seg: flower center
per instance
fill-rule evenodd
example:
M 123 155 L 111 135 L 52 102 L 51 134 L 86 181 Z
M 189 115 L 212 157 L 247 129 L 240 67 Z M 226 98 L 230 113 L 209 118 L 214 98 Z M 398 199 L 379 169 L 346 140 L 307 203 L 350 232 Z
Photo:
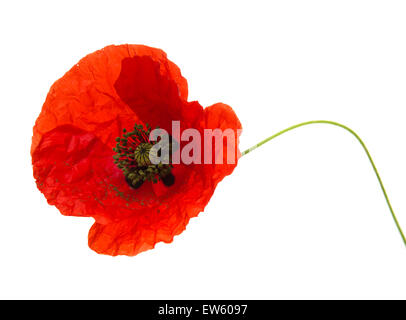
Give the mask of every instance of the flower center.
M 145 181 L 149 181 L 156 183 L 160 180 L 168 187 L 174 184 L 175 178 L 171 172 L 173 167 L 172 164 L 166 164 L 156 161 L 151 161 L 156 155 L 151 152 L 152 147 L 156 142 L 150 141 L 149 136 L 152 128 L 147 124 L 145 126 L 135 124 L 133 131 L 129 132 L 125 129 L 123 129 L 123 136 L 116 138 L 116 147 L 112 149 L 116 154 L 113 156 L 114 162 L 123 173 L 128 184 L 133 188 L 139 188 Z

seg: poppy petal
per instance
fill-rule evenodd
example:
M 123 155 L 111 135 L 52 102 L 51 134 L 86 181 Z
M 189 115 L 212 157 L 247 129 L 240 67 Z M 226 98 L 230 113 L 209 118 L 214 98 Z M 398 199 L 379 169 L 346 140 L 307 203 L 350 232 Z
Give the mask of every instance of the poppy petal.
M 174 80 L 164 75 L 160 74 L 160 64 L 147 56 L 136 56 L 123 59 L 120 75 L 114 85 L 115 89 L 121 100 L 129 106 L 143 123 L 149 123 L 154 129 L 158 126 L 170 132 L 171 131 L 172 121 L 182 120 L 184 126 L 190 127 L 196 119 L 200 117 L 203 112 L 203 108 L 199 104 L 186 102 L 179 93 L 179 88 Z
M 185 166 L 181 164 L 174 167 L 174 173 L 176 177 L 185 179 L 180 185 L 173 189 L 164 187 L 162 183 L 152 186 L 157 197 L 167 198 L 169 206 L 151 209 L 147 216 L 124 220 L 107 224 L 95 223 L 89 232 L 89 246 L 98 253 L 112 255 L 127 255 L 131 256 L 155 247 L 155 243 L 162 242 L 169 243 L 173 241 L 174 236 L 180 234 L 186 227 L 190 219 L 202 212 L 209 201 L 218 183 L 227 175 L 231 174 L 236 166 L 240 152 L 238 148 L 238 138 L 241 132 L 241 123 L 230 106 L 220 103 L 205 108 L 205 125 L 209 130 L 218 128 L 222 130 L 230 129 L 235 132 L 235 140 L 233 140 L 236 154 L 236 163 L 227 164 L 226 152 L 229 145 L 224 141 L 224 164 L 206 164 Z
M 32 156 L 33 169 L 38 189 L 44 194 L 49 204 L 56 206 L 63 215 L 89 217 L 94 217 L 96 221 L 105 223 L 109 221 L 120 219 L 137 214 L 142 214 L 145 209 L 156 204 L 157 200 L 151 186 L 147 184 L 135 192 L 127 185 L 121 171 L 113 164 L 112 150 L 100 141 L 94 134 L 69 125 L 57 127 L 44 135 Z
M 157 67 L 156 72 L 166 79 L 170 79 L 171 84 L 176 87 L 179 98 L 187 100 L 187 82 L 182 76 L 178 67 L 166 58 L 166 54 L 162 50 L 140 45 L 121 45 L 119 46 L 109 46 L 88 55 L 83 58 L 62 77 L 53 84 L 34 127 L 31 152 L 33 153 L 43 134 L 60 125 L 69 124 L 96 134 L 102 142 L 111 145 L 111 140 L 120 134 L 122 128 L 131 127 L 137 122 L 141 122 L 134 113 L 121 99 L 117 94 L 114 85 L 120 74 L 123 60 L 137 56 L 152 61 Z
M 151 210 L 147 216 L 124 219 L 106 224 L 94 223 L 89 231 L 88 240 L 89 247 L 98 253 L 110 255 L 114 256 L 121 255 L 133 256 L 147 250 L 154 248 L 157 242 L 171 243 L 174 236 L 180 234 L 186 227 L 190 218 L 180 211 L 174 212 L 178 208 L 171 208 L 170 211 L 162 212 L 158 210 Z
M 239 137 L 242 131 L 242 126 L 237 116 L 231 107 L 222 103 L 217 103 L 204 109 L 205 117 L 205 128 L 214 130 L 217 129 L 221 129 L 224 133 L 228 129 L 230 129 L 235 133 L 230 140 L 223 139 L 222 151 L 219 154 L 219 150 L 213 150 L 213 155 L 216 154 L 222 155 L 221 164 L 215 164 L 213 159 L 213 178 L 221 180 L 227 175 L 231 174 L 236 166 L 239 158 L 242 156 L 238 147 L 239 143 Z M 229 155 L 233 150 L 233 155 L 228 159 Z

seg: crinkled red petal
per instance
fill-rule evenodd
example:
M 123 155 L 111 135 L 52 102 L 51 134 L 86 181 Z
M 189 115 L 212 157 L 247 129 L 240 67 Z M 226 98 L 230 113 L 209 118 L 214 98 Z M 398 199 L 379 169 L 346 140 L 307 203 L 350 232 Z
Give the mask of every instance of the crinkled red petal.
M 198 104 L 188 103 L 180 97 L 178 86 L 174 80 L 168 77 L 164 77 L 159 73 L 160 67 L 159 63 L 145 56 L 137 56 L 130 58 L 122 59 L 121 72 L 114 86 L 118 95 L 123 102 L 131 108 L 134 112 L 144 123 L 149 123 L 154 129 L 158 126 L 170 132 L 173 120 L 182 120 L 184 126 L 189 127 L 194 127 L 196 120 L 200 119 L 204 109 Z
M 125 127 L 132 127 L 135 122 L 143 122 L 120 97 L 115 90 L 114 86 L 122 70 L 122 64 L 125 59 L 136 57 L 155 65 L 156 78 L 167 79 L 176 87 L 179 99 L 186 101 L 188 92 L 187 81 L 182 76 L 178 67 L 166 58 L 166 54 L 162 50 L 140 45 L 124 45 L 116 46 L 112 45 L 85 56 L 62 77 L 53 84 L 34 127 L 34 133 L 32 141 L 31 153 L 34 151 L 41 139 L 43 134 L 58 126 L 68 124 L 73 125 L 81 129 L 93 132 L 104 143 L 111 145 L 111 141 L 121 133 L 121 129 Z M 147 89 L 153 91 L 152 87 Z
M 226 148 L 233 148 L 232 144 L 227 145 L 224 141 L 223 150 L 224 164 L 194 164 L 187 166 L 179 165 L 174 168 L 175 177 L 179 177 L 180 171 L 184 169 L 187 180 L 184 184 L 178 185 L 176 189 L 166 188 L 172 192 L 168 195 L 170 203 L 168 207 L 150 211 L 150 215 L 146 219 L 136 217 L 106 224 L 95 223 L 89 233 L 89 246 L 98 253 L 113 255 L 135 255 L 143 251 L 154 248 L 155 244 L 162 241 L 168 243 L 172 241 L 174 236 L 180 234 L 186 227 L 190 219 L 202 212 L 212 196 L 217 185 L 224 177 L 232 173 L 238 162 L 227 165 Z M 242 128 L 239 120 L 230 106 L 219 103 L 205 109 L 205 129 L 232 129 L 235 133 L 235 154 L 237 161 L 240 154 L 238 147 L 238 140 Z

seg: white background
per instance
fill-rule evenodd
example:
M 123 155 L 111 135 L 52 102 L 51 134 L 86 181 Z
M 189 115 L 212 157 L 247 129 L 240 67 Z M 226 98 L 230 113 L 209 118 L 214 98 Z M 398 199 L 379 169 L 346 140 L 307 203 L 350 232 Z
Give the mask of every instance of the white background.
M 406 248 L 397 232 L 376 179 L 362 148 L 351 135 L 339 128 L 322 125 L 301 128 L 284 135 L 242 158 L 234 173 L 220 184 L 204 213 L 191 221 L 186 230 L 170 244 L 158 244 L 155 249 L 131 258 L 98 255 L 87 247 L 87 234 L 93 219 L 65 217 L 48 204 L 36 187 L 33 179 L 29 152 L 33 125 L 51 85 L 84 55 L 110 44 L 135 43 L 162 48 L 181 69 L 189 84 L 190 100 L 198 100 L 205 106 L 221 101 L 233 106 L 244 127 L 240 145 L 242 150 L 286 127 L 305 120 L 326 119 L 342 122 L 357 131 L 370 149 L 402 226 L 406 230 L 406 151 L 405 147 L 406 67 L 406 3 L 402 1 L 207 1 L 3 1 L 0 5 L 1 164 L 0 273 L 0 298 L 134 298 L 138 299 L 251 298 L 328 298 L 406 298 Z

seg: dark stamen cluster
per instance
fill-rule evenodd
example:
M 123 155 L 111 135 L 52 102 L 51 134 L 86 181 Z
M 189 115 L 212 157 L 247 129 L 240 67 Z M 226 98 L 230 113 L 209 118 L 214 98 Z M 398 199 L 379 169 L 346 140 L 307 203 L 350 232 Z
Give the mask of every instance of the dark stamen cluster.
M 136 188 L 140 187 L 145 181 L 149 181 L 156 183 L 161 179 L 166 186 L 174 185 L 175 179 L 171 172 L 173 166 L 170 164 L 165 164 L 161 163 L 155 164 L 150 161 L 150 153 L 152 146 L 157 142 L 152 142 L 148 139 L 152 128 L 147 123 L 146 126 L 135 124 L 133 131 L 129 132 L 125 129 L 123 129 L 123 137 L 116 137 L 116 147 L 112 150 L 117 153 L 113 156 L 114 162 L 123 173 L 127 182 L 131 187 Z

